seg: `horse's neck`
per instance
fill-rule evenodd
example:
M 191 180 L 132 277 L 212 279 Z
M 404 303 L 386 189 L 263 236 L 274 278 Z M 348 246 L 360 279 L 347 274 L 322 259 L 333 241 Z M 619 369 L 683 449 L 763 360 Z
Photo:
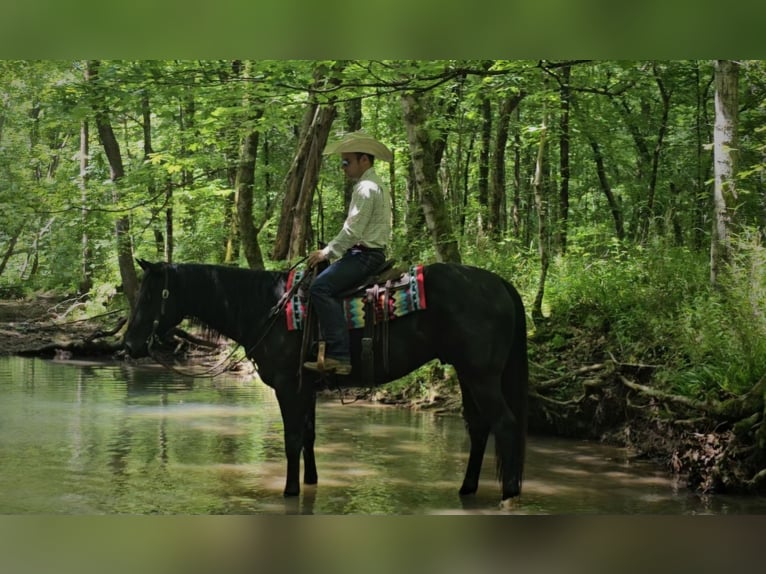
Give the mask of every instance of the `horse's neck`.
M 278 278 L 272 272 L 253 272 L 252 284 L 246 283 L 239 278 L 228 278 L 207 273 L 193 293 L 187 290 L 187 299 L 186 314 L 197 319 L 219 333 L 241 344 L 247 343 L 248 337 L 267 319 L 271 309 L 278 299 L 274 286 Z

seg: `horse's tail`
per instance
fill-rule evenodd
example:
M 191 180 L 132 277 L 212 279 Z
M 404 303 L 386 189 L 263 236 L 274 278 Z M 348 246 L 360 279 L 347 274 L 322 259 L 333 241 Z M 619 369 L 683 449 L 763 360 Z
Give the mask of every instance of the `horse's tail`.
M 529 383 L 527 343 L 526 313 L 522 299 L 515 287 L 506 281 L 505 285 L 513 303 L 513 324 L 511 328 L 512 339 L 508 358 L 502 376 L 501 386 L 505 400 L 516 421 L 515 435 L 512 440 L 513 445 L 511 454 L 512 460 L 510 469 L 505 469 L 498 467 L 498 472 L 512 477 L 516 483 L 520 494 L 525 459 L 528 417 L 528 387 Z M 496 459 L 500 465 L 502 459 L 501 453 L 496 452 Z

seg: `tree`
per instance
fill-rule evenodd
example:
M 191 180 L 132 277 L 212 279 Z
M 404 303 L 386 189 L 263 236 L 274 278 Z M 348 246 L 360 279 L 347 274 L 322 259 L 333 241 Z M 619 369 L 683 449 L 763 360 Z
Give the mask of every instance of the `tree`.
M 710 280 L 713 285 L 717 284 L 719 276 L 726 264 L 730 263 L 731 255 L 730 233 L 732 229 L 737 197 L 737 191 L 735 181 L 736 173 L 739 65 L 735 61 L 725 60 L 715 60 L 715 105 L 714 154 L 714 209 L 710 256 Z
M 322 153 L 327 142 L 332 125 L 337 113 L 336 107 L 333 103 L 321 104 L 315 99 L 305 107 L 304 116 L 297 143 L 297 148 L 284 183 L 285 195 L 283 200 L 279 225 L 272 252 L 272 258 L 276 260 L 288 259 L 305 254 L 311 229 L 310 220 L 312 201 L 322 161 Z M 337 63 L 331 71 L 320 65 L 314 70 L 314 89 L 317 90 L 328 85 L 338 85 L 338 75 L 342 69 L 342 63 Z
M 571 66 L 567 65 L 562 68 L 562 77 L 559 90 L 560 96 L 559 143 L 560 156 L 559 167 L 561 181 L 559 193 L 559 215 L 557 241 L 561 253 L 566 253 L 567 243 L 567 232 L 570 200 L 569 195 L 570 171 L 570 131 L 569 127 L 570 119 L 570 106 L 571 92 L 570 88 L 571 74 Z
M 621 206 L 612 190 L 604 163 L 604 157 L 599 144 L 592 134 L 588 134 L 589 143 L 593 152 L 593 157 L 596 167 L 599 182 L 602 190 L 606 198 L 614 221 L 615 230 L 617 238 L 621 241 L 625 238 L 623 214 Z
M 491 193 L 489 197 L 489 212 L 488 225 L 490 232 L 496 239 L 502 236 L 507 224 L 506 199 L 506 167 L 506 147 L 508 139 L 508 132 L 511 115 L 525 96 L 524 92 L 510 93 L 501 103 L 493 154 L 492 181 Z
M 426 122 L 424 107 L 419 95 L 411 92 L 405 92 L 400 96 L 408 139 L 414 177 L 420 194 L 424 216 L 436 251 L 438 261 L 461 262 L 458 244 L 453 232 L 448 212 L 445 206 L 438 179 L 437 168 L 437 147 L 432 140 Z
M 537 322 L 543 318 L 542 307 L 546 281 L 550 260 L 548 242 L 548 200 L 545 191 L 545 158 L 547 139 L 547 127 L 548 117 L 545 110 L 539 134 L 539 142 L 535 165 L 533 185 L 538 224 L 538 252 L 540 257 L 541 269 L 537 292 L 532 307 L 532 318 Z
M 253 269 L 264 269 L 264 262 L 258 239 L 259 230 L 255 227 L 253 217 L 253 200 L 256 160 L 260 134 L 257 123 L 263 114 L 263 109 L 255 108 L 247 91 L 243 97 L 242 105 L 245 115 L 247 128 L 241 142 L 235 184 L 235 199 L 238 221 L 238 227 L 245 256 L 249 267 Z M 252 62 L 246 62 L 244 74 L 245 78 L 250 78 Z
M 310 209 L 321 163 L 321 154 L 327 142 L 331 126 L 336 114 L 336 109 L 334 105 L 322 106 L 313 103 L 306 110 L 296 153 L 285 180 L 285 192 L 279 226 L 271 258 L 276 260 L 292 258 L 306 253 L 308 233 L 310 229 Z
M 85 293 L 91 290 L 93 285 L 92 252 L 89 238 L 87 230 L 88 226 L 88 211 L 87 207 L 88 185 L 89 130 L 89 125 L 86 119 L 81 120 L 80 139 L 80 149 L 79 158 L 80 164 L 79 181 L 81 192 L 81 221 L 82 225 L 81 248 L 81 278 L 79 288 L 80 292 Z
M 99 82 L 99 72 L 100 62 L 96 60 L 89 60 L 86 65 L 85 80 L 92 88 L 92 104 L 99 136 L 110 166 L 110 178 L 113 186 L 112 195 L 112 201 L 115 205 L 119 205 L 120 195 L 120 184 L 125 175 L 120 148 L 110 121 L 105 90 Z M 127 215 L 123 214 L 117 217 L 115 224 L 116 248 L 120 273 L 122 280 L 123 291 L 132 309 L 136 301 L 138 290 L 138 281 L 134 265 L 130 237 L 130 221 Z
M 353 132 L 362 129 L 362 100 L 358 96 L 349 100 L 345 105 L 346 127 L 347 132 Z M 344 209 L 347 210 L 350 204 L 354 186 L 353 182 L 346 180 L 344 188 Z
M 484 218 L 489 214 L 487 212 L 489 204 L 489 179 L 492 129 L 492 107 L 490 99 L 486 94 L 482 93 L 480 98 L 482 123 L 481 124 L 481 143 L 479 155 L 478 178 L 477 186 L 478 188 L 478 200 L 480 207 L 480 216 L 479 225 L 481 229 L 487 228 L 487 224 Z

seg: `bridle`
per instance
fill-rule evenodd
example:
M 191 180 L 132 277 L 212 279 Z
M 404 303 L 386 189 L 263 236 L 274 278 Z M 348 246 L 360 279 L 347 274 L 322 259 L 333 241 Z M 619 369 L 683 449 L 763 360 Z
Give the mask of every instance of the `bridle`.
M 165 314 L 167 301 L 169 298 L 170 293 L 169 288 L 169 277 L 167 267 L 164 268 L 164 275 L 165 283 L 161 293 L 161 298 L 160 311 L 158 316 L 156 316 L 152 323 L 152 330 L 146 341 L 148 350 L 152 357 L 152 346 L 155 341 L 159 342 L 159 337 L 157 334 L 157 330 L 159 326 L 160 320 Z
M 167 362 L 163 358 L 153 351 L 152 347 L 155 342 L 160 343 L 160 338 L 157 333 L 161 318 L 165 315 L 167 302 L 170 296 L 168 267 L 164 267 L 164 286 L 161 292 L 161 301 L 159 313 L 152 322 L 152 330 L 146 341 L 149 356 L 165 368 L 184 376 L 203 378 L 212 378 L 218 376 L 231 369 L 239 363 L 252 356 L 258 346 L 262 343 L 273 327 L 278 317 L 289 301 L 308 278 L 310 274 L 305 274 L 299 281 L 295 281 L 289 290 L 285 291 L 258 328 L 264 331 L 252 346 L 245 350 L 244 356 L 227 365 L 226 364 L 242 345 L 238 344 L 218 363 L 202 373 L 185 372 Z M 288 273 L 305 261 L 308 257 L 304 257 L 291 267 Z

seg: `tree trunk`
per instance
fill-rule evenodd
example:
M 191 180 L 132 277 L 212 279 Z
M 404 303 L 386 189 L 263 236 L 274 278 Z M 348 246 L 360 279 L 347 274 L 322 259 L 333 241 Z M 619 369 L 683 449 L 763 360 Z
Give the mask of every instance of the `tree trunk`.
M 561 114 L 559 124 L 560 131 L 559 138 L 560 157 L 559 170 L 561 181 L 559 193 L 559 218 L 557 228 L 557 243 L 561 254 L 565 254 L 567 247 L 568 231 L 570 167 L 569 162 L 569 144 L 570 138 L 569 134 L 570 102 L 571 94 L 570 90 L 571 66 L 565 66 L 562 70 L 562 83 L 560 89 L 560 110 Z
M 547 210 L 547 199 L 545 193 L 543 177 L 545 152 L 547 135 L 547 111 L 543 111 L 543 121 L 540 132 L 540 141 L 535 166 L 535 172 L 533 186 L 536 209 L 538 217 L 538 248 L 541 264 L 541 269 L 537 292 L 532 309 L 532 315 L 533 321 L 538 322 L 543 319 L 542 306 L 549 262 Z
M 362 126 L 362 102 L 361 98 L 354 98 L 347 102 L 345 107 L 346 115 L 346 131 L 351 132 L 360 130 Z M 344 188 L 344 207 L 346 211 L 348 210 L 354 186 L 354 182 L 346 180 Z
M 471 161 L 473 155 L 473 151 L 475 143 L 475 134 L 471 134 L 468 149 L 465 155 L 465 160 L 462 171 L 460 175 L 462 192 L 462 207 L 460 213 L 460 235 L 463 236 L 465 232 L 466 214 L 470 188 L 469 182 Z
M 671 93 L 666 87 L 655 64 L 653 70 L 655 78 L 660 94 L 662 102 L 662 114 L 656 142 L 652 153 L 650 177 L 648 185 L 646 212 L 646 217 L 641 223 L 642 227 L 640 237 L 642 244 L 648 241 L 651 221 L 655 219 L 661 221 L 655 212 L 655 202 L 657 181 L 657 177 L 664 138 L 667 132 Z
M 306 253 L 306 240 L 310 226 L 311 205 L 321 163 L 321 154 L 326 144 L 331 126 L 336 114 L 335 105 L 323 106 L 311 103 L 306 112 L 296 154 L 287 175 L 285 183 L 286 192 L 283 201 L 279 224 L 272 255 L 275 260 L 289 259 Z
M 284 183 L 285 190 L 277 232 L 271 258 L 277 260 L 289 259 L 306 253 L 311 230 L 311 208 L 322 159 L 322 153 L 328 139 L 330 130 L 337 113 L 336 107 L 331 98 L 330 103 L 321 105 L 316 102 L 308 104 L 301 129 L 296 153 Z M 338 85 L 345 63 L 337 61 L 331 70 L 320 64 L 314 71 L 314 85 L 320 89 Z
M 225 198 L 224 203 L 224 225 L 228 230 L 224 252 L 224 263 L 234 263 L 239 259 L 240 247 L 240 237 L 238 223 L 238 217 L 236 216 L 237 202 L 236 192 L 235 191 L 228 194 Z M 232 188 L 236 188 L 236 175 L 231 182 Z
M 253 193 L 257 150 L 259 143 L 259 133 L 254 130 L 244 136 L 241 145 L 236 184 L 236 204 L 241 242 L 248 265 L 252 269 L 265 269 L 264 261 L 258 240 L 258 233 L 253 220 Z
M 119 145 L 111 125 L 105 100 L 105 96 L 99 84 L 98 73 L 100 62 L 96 60 L 88 60 L 86 68 L 86 80 L 93 88 L 93 105 L 98 133 L 110 166 L 110 178 L 113 184 L 112 193 L 112 202 L 118 205 L 120 197 L 120 181 L 124 176 L 124 169 Z M 115 228 L 118 261 L 122 282 L 123 291 L 132 310 L 136 301 L 138 289 L 138 282 L 133 260 L 130 238 L 130 223 L 127 215 L 121 215 L 116 219 Z
M 7 264 L 14 252 L 15 247 L 25 225 L 26 224 L 22 223 L 10 238 L 9 243 L 0 261 L 0 277 L 5 269 Z
M 680 215 L 681 210 L 680 203 L 680 193 L 676 184 L 672 180 L 669 184 L 669 189 L 671 201 L 671 210 L 670 217 L 673 234 L 673 242 L 676 247 L 683 247 L 683 230 Z
M 510 97 L 505 99 L 500 106 L 497 129 L 492 157 L 491 182 L 489 198 L 489 205 L 487 221 L 487 228 L 491 237 L 496 240 L 501 237 L 505 226 L 503 214 L 506 199 L 505 182 L 505 150 L 507 142 L 510 113 L 509 107 Z
M 423 230 L 427 228 L 423 211 L 420 191 L 416 179 L 413 161 L 411 157 L 408 162 L 405 191 L 405 225 L 403 243 L 400 247 L 402 260 L 417 260 L 420 256 L 420 247 L 422 243 L 424 235 Z
M 234 208 L 236 212 L 236 228 L 239 232 L 240 244 L 243 250 L 249 269 L 265 269 L 263 257 L 258 240 L 259 229 L 254 225 L 253 203 L 256 163 L 260 134 L 256 126 L 263 114 L 263 110 L 254 106 L 250 93 L 245 89 L 241 102 L 243 117 L 247 126 L 247 132 L 242 136 L 239 147 L 234 189 Z M 243 78 L 248 81 L 252 74 L 252 63 L 248 60 L 244 65 Z
M 617 237 L 622 241 L 625 235 L 623 215 L 620 206 L 613 193 L 608 180 L 604 164 L 603 155 L 598 144 L 592 135 L 588 135 L 589 140 L 594 156 L 594 160 L 596 164 L 599 181 L 603 190 L 610 208 L 614 222 Z
M 437 260 L 460 263 L 461 259 L 458 244 L 453 232 L 438 180 L 436 149 L 425 124 L 425 113 L 421 103 L 414 94 L 404 93 L 401 98 L 407 132 L 415 179 L 421 198 L 424 216 L 436 251 Z
M 514 192 L 512 206 L 512 230 L 514 238 L 521 238 L 522 225 L 521 202 L 522 191 L 521 168 L 521 146 L 522 148 L 520 130 L 516 130 L 514 136 Z M 517 122 L 519 119 L 519 110 L 517 107 Z
M 704 246 L 704 222 L 710 210 L 709 204 L 713 194 L 707 190 L 708 182 L 711 178 L 711 171 L 714 163 L 709 159 L 709 154 L 705 149 L 706 144 L 713 138 L 708 127 L 711 123 L 708 113 L 708 100 L 711 86 L 715 80 L 713 75 L 706 81 L 703 88 L 700 71 L 700 64 L 697 62 L 695 87 L 696 101 L 695 121 L 696 135 L 696 177 L 693 202 L 693 245 L 696 250 L 702 250 Z
M 488 218 L 489 194 L 489 179 L 491 144 L 492 122 L 492 111 L 491 102 L 488 97 L 482 95 L 481 100 L 482 123 L 481 128 L 481 141 L 478 170 L 478 184 L 479 218 L 479 230 L 484 230 L 487 226 L 487 221 L 481 218 Z
M 396 229 L 398 224 L 397 211 L 397 205 L 396 180 L 395 176 L 396 172 L 396 155 L 394 151 L 393 155 L 393 159 L 389 164 L 389 191 L 392 216 L 392 228 Z
M 141 97 L 142 111 L 142 123 L 144 154 L 144 166 L 150 169 L 150 161 L 151 157 L 154 152 L 152 145 L 151 110 L 149 96 L 145 89 Z M 167 262 L 168 247 L 166 238 L 161 229 L 157 228 L 158 223 L 154 223 L 154 231 L 156 252 L 158 256 Z M 147 191 L 149 197 L 154 197 L 157 192 L 156 182 L 153 172 L 149 172 Z
M 492 182 L 491 193 L 489 199 L 489 210 L 488 227 L 492 236 L 496 239 L 501 237 L 506 227 L 507 220 L 506 203 L 505 153 L 508 136 L 508 128 L 511 115 L 525 95 L 522 93 L 509 95 L 502 103 L 500 107 L 493 157 Z
M 738 82 L 739 68 L 737 62 L 726 60 L 716 60 L 715 65 L 715 117 L 714 140 L 714 206 L 713 229 L 711 241 L 710 276 L 711 284 L 716 285 L 725 265 L 730 261 L 731 249 L 729 236 L 733 222 L 733 216 L 736 207 L 737 193 L 735 184 L 738 112 Z
M 180 143 L 180 156 L 185 160 L 189 159 L 195 154 L 190 149 L 189 142 L 197 142 L 199 129 L 195 127 L 196 104 L 195 99 L 196 90 L 191 89 L 181 91 L 179 106 L 178 121 Z M 167 208 L 165 220 L 166 226 L 165 234 L 166 256 L 168 263 L 173 261 L 174 242 L 173 205 L 173 191 L 175 187 L 172 178 L 168 176 L 165 195 Z M 188 162 L 184 161 L 181 171 L 181 190 L 188 190 L 192 188 L 194 181 L 193 170 L 186 167 Z M 188 229 L 194 230 L 199 217 L 198 208 L 195 202 L 188 202 L 186 206 L 187 215 L 185 219 L 189 224 Z M 230 144 L 231 138 L 221 138 L 228 142 L 225 146 L 229 149 L 222 150 L 227 157 L 234 157 L 235 149 L 230 149 L 234 146 Z M 231 66 L 236 70 L 238 69 L 238 61 Z M 230 78 L 221 78 L 222 82 L 227 82 Z
M 81 223 L 82 227 L 81 244 L 81 276 L 79 290 L 82 294 L 89 292 L 93 285 L 92 270 L 92 253 L 88 233 L 88 219 L 87 198 L 88 176 L 89 142 L 89 126 L 87 120 L 82 120 L 80 132 L 80 173 L 79 181 L 81 193 Z
M 632 239 L 641 239 L 642 221 L 649 218 L 645 193 L 647 189 L 646 178 L 647 166 L 651 165 L 651 153 L 647 139 L 643 134 L 640 126 L 648 125 L 649 104 L 642 95 L 639 104 L 642 114 L 637 122 L 633 117 L 634 112 L 629 103 L 627 95 L 621 98 L 612 100 L 616 108 L 623 118 L 627 128 L 633 139 L 637 151 L 635 180 L 638 192 L 633 194 L 636 206 L 628 223 L 628 233 Z

